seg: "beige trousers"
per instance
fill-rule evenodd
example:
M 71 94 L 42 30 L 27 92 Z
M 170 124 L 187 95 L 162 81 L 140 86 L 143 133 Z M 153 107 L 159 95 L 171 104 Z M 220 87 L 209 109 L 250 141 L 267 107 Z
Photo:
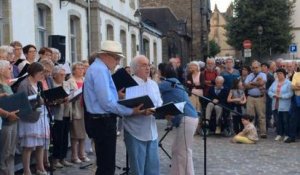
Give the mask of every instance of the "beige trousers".
M 216 116 L 216 123 L 218 126 L 218 122 L 222 114 L 223 109 L 221 109 L 223 108 L 219 106 L 214 104 L 215 103 L 209 102 L 206 108 L 206 112 L 205 115 L 207 116 L 205 116 L 208 121 L 209 119 L 210 121 L 213 110 L 215 110 Z
M 199 100 L 199 96 L 198 98 L 197 96 L 192 94 L 189 98 L 190 98 L 190 100 L 195 108 L 196 108 L 196 111 L 201 111 L 201 104 Z
M 266 135 L 266 120 L 265 113 L 266 109 L 265 108 L 266 106 L 265 101 L 265 97 L 256 98 L 249 96 L 248 95 L 247 102 L 246 106 L 247 114 L 251 115 L 255 117 L 256 113 L 258 115 L 259 129 L 260 136 L 261 135 Z
M 182 121 L 180 125 L 176 130 L 176 134 L 172 147 L 172 161 L 170 175 L 194 175 L 193 157 L 192 153 L 193 139 L 196 128 L 198 124 L 198 118 L 186 117 L 186 116 L 182 118 Z

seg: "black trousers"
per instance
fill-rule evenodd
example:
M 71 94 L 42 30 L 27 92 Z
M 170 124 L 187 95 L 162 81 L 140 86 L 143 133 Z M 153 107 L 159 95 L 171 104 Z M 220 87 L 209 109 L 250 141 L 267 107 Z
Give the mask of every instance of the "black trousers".
M 58 120 L 55 120 L 53 127 L 52 134 L 53 132 L 53 155 L 54 159 L 58 159 L 62 160 L 62 159 L 66 158 L 67 153 L 68 149 L 68 136 L 70 129 L 70 118 L 68 117 L 63 117 L 63 119 L 62 121 Z
M 92 118 L 89 118 L 87 123 L 89 128 L 93 134 L 92 138 L 93 137 L 95 145 L 96 154 L 97 160 L 97 169 L 95 174 L 98 175 L 114 175 L 115 173 L 115 167 L 116 145 L 116 117 L 117 116 L 113 115 L 110 117 L 100 117 L 96 119 Z

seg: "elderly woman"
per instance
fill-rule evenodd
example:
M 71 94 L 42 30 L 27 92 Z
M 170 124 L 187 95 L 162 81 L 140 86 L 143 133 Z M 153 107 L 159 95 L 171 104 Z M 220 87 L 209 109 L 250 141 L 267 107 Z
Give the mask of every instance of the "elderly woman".
M 169 174 L 176 175 L 194 175 L 194 168 L 193 164 L 192 155 L 193 135 L 196 129 L 198 122 L 198 116 L 196 111 L 194 107 L 189 99 L 188 95 L 185 91 L 183 85 L 180 84 L 175 70 L 171 64 L 161 63 L 158 68 L 159 68 L 159 74 L 163 77 L 167 79 L 159 84 L 159 87 L 164 104 L 171 102 L 177 103 L 180 102 L 186 102 L 184 109 L 184 113 L 180 115 L 175 116 L 173 123 L 176 127 L 176 135 L 172 147 L 172 160 L 171 173 Z M 173 82 L 175 83 L 175 87 L 172 87 Z
M 85 144 L 86 132 L 84 122 L 84 115 L 82 101 L 82 97 L 80 97 L 72 103 L 72 111 L 71 116 L 72 120 L 71 123 L 71 141 L 72 153 L 71 160 L 74 164 L 75 163 L 87 162 L 91 160 L 85 155 Z M 75 90 L 82 88 L 84 80 L 84 66 L 82 63 L 78 62 L 79 63 L 75 63 L 72 67 L 72 76 L 68 81 L 74 89 Z
M 188 64 L 188 72 L 189 72 L 187 76 L 186 86 L 187 86 L 190 92 L 190 99 L 197 111 L 199 111 L 201 110 L 201 106 L 200 101 L 198 97 L 203 95 L 203 88 L 202 84 L 204 84 L 204 80 L 201 80 L 201 78 L 204 78 L 201 74 L 198 62 L 194 61 L 193 61 Z
M 51 59 L 54 64 L 57 65 L 58 65 L 58 61 L 60 60 L 61 54 L 59 50 L 55 48 L 50 48 L 52 51 L 52 55 Z
M 68 136 L 70 128 L 70 108 L 71 104 L 67 102 L 65 103 L 56 105 L 51 108 L 54 116 L 53 137 L 53 157 L 54 167 L 57 168 L 61 168 L 64 166 L 72 166 L 70 165 L 72 164 L 65 160 L 67 154 L 68 146 Z M 53 83 L 54 87 L 57 87 L 62 86 L 67 93 L 69 93 L 72 88 L 71 89 L 70 83 L 69 83 L 65 81 L 64 82 L 66 73 L 63 67 L 58 65 L 59 66 L 55 66 L 52 73 L 53 77 Z
M 14 173 L 14 159 L 15 151 L 17 140 L 17 123 L 16 121 L 18 117 L 17 118 L 16 113 L 18 111 L 10 112 L 6 111 L 2 109 L 0 109 L 0 114 L 1 116 L 0 121 L 2 117 L 3 119 L 2 128 L 0 136 L 0 174 L 11 175 L 15 174 Z M 0 93 L 3 94 L 9 95 L 13 94 L 13 93 L 10 87 L 7 83 L 11 77 L 11 66 L 9 62 L 5 60 L 0 60 Z
M 278 80 L 275 80 L 271 86 L 268 91 L 268 95 L 272 98 L 272 107 L 274 118 L 277 119 L 276 122 L 276 129 L 277 135 L 275 139 L 277 141 L 279 141 L 283 139 L 285 142 L 288 138 L 289 134 L 289 112 L 291 105 L 291 99 L 293 95 L 292 87 L 291 83 L 286 77 L 287 71 L 286 73 L 285 69 L 279 68 L 276 72 Z
M 19 132 L 18 132 L 20 143 L 23 148 L 22 154 L 22 158 L 24 170 L 24 175 L 31 175 L 30 164 L 31 153 L 35 150 L 36 162 L 36 170 L 37 168 L 36 174 L 41 175 L 48 175 L 44 167 L 43 161 L 44 153 L 44 149 L 46 145 L 49 145 L 50 129 L 49 131 L 48 113 L 46 108 L 43 104 L 42 100 L 38 98 L 38 105 L 31 106 L 36 110 L 40 112 L 39 119 L 33 123 L 20 120 L 19 125 Z M 35 62 L 30 64 L 28 68 L 28 77 L 22 81 L 18 88 L 18 92 L 24 92 L 28 96 L 33 95 L 38 93 L 38 85 L 37 87 L 38 81 L 43 80 L 44 76 L 44 67 L 39 63 Z

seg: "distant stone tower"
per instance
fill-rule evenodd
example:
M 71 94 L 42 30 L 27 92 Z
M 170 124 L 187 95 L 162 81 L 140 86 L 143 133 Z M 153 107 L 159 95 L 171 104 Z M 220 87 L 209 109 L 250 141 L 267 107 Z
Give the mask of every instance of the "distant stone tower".
M 188 61 L 189 60 L 197 60 L 202 59 L 207 56 L 208 46 L 208 36 L 210 28 L 210 17 L 211 13 L 210 6 L 210 0 L 140 0 L 140 8 L 153 7 L 169 7 L 174 13 L 178 19 L 182 19 L 187 21 L 187 29 L 192 38 L 191 40 L 192 44 L 190 47 L 190 54 L 191 52 L 190 58 L 182 58 Z

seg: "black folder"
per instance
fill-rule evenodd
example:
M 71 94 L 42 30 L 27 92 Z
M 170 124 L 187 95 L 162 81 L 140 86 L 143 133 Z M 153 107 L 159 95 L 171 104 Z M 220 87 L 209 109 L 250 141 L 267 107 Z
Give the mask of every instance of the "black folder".
M 33 112 L 29 101 L 27 96 L 23 91 L 22 93 L 18 93 L 7 96 L 1 97 L 0 100 L 0 108 L 10 112 L 14 111 L 19 110 L 19 113 L 17 114 L 22 120 L 24 116 L 25 117 L 26 117 Z
M 123 68 L 121 68 L 117 70 L 112 76 L 112 78 L 116 87 L 118 91 L 123 88 L 126 88 L 138 85 L 136 81 L 133 79 L 131 75 L 127 73 L 127 71 Z
M 156 108 L 155 110 L 155 114 L 154 114 L 158 120 L 159 119 L 165 118 L 166 115 L 171 115 L 173 116 L 178 115 L 183 113 L 176 107 L 176 105 L 172 102 L 168 103 L 167 103 L 161 106 Z
M 152 101 L 148 95 L 144 95 L 146 96 L 142 96 L 129 99 L 121 100 L 118 101 L 118 103 L 127 107 L 132 108 L 138 106 L 138 105 L 143 104 L 143 105 L 142 109 L 153 108 L 154 106 L 154 105 Z
M 60 87 L 53 88 L 48 90 L 46 90 L 42 92 L 42 96 L 46 99 L 47 103 L 53 104 L 57 102 L 58 101 L 60 101 L 67 97 L 68 95 L 65 91 L 62 86 L 58 86 Z

